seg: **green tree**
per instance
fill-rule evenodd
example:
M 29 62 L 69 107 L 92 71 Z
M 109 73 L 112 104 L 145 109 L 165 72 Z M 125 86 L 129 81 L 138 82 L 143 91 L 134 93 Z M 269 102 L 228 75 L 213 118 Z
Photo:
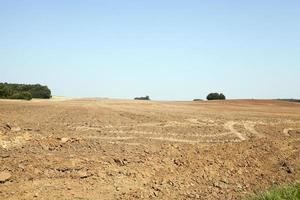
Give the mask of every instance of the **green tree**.
M 219 96 L 220 100 L 226 100 L 226 98 L 224 94 L 222 93 L 220 93 Z
M 207 100 L 225 100 L 226 98 L 224 94 L 222 93 L 218 94 L 220 93 L 211 93 L 207 96 Z

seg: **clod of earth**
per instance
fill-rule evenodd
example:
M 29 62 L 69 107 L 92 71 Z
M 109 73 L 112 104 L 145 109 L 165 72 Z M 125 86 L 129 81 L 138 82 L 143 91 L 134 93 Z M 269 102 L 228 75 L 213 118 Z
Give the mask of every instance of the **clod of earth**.
M 14 127 L 10 129 L 12 130 L 10 131 L 17 132 L 18 132 L 22 130 L 20 127 Z
M 85 171 L 80 171 L 79 170 L 78 175 L 81 179 L 85 179 L 91 176 L 92 175 Z
M 11 126 L 7 123 L 5 126 L 5 128 L 11 130 Z
M 293 168 L 288 165 L 288 163 L 284 162 L 282 162 L 282 169 L 286 171 L 288 174 L 292 174 L 293 172 Z
M 128 161 L 126 159 L 120 160 L 122 159 L 114 159 L 114 161 L 117 165 L 122 166 L 123 166 L 127 165 Z
M 61 143 L 67 143 L 70 139 L 71 138 L 61 138 Z
M 5 171 L 4 171 L 0 173 L 0 183 L 4 183 L 10 180 L 12 176 L 9 172 Z

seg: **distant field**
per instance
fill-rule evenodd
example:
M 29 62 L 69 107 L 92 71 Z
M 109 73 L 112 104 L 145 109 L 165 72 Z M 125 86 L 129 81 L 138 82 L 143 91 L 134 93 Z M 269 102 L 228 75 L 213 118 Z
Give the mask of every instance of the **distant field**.
M 59 96 L 53 96 L 49 99 L 33 99 L 32 101 L 36 102 L 39 101 L 59 101 L 72 100 L 72 98 L 71 97 Z
M 252 100 L 172 102 L 95 99 L 70 99 L 62 97 L 54 97 L 50 100 L 15 101 L 9 100 L 0 100 L 0 199 L 148 199 L 152 198 L 163 199 L 239 199 L 244 198 L 254 191 L 265 189 L 274 183 L 284 183 L 300 180 L 300 103 L 271 100 Z

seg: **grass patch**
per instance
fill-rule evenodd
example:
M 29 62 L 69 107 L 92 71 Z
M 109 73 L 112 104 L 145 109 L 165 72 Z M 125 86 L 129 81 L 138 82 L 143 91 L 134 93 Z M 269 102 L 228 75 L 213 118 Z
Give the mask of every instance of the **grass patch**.
M 249 197 L 248 200 L 300 200 L 300 182 L 298 182 L 296 183 L 291 185 L 283 186 L 274 186 L 270 188 L 266 191 L 257 193 Z

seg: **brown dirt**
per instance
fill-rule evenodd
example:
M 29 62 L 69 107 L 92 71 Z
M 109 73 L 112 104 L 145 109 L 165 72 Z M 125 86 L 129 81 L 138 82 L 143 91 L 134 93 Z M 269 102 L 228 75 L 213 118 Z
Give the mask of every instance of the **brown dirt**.
M 203 102 L 154 102 L 114 100 L 78 99 L 59 101 L 0 101 L 0 173 L 4 174 L 0 186 L 0 199 L 153 199 L 241 199 L 249 193 L 269 186 L 275 183 L 286 183 L 300 179 L 300 103 L 246 100 Z

